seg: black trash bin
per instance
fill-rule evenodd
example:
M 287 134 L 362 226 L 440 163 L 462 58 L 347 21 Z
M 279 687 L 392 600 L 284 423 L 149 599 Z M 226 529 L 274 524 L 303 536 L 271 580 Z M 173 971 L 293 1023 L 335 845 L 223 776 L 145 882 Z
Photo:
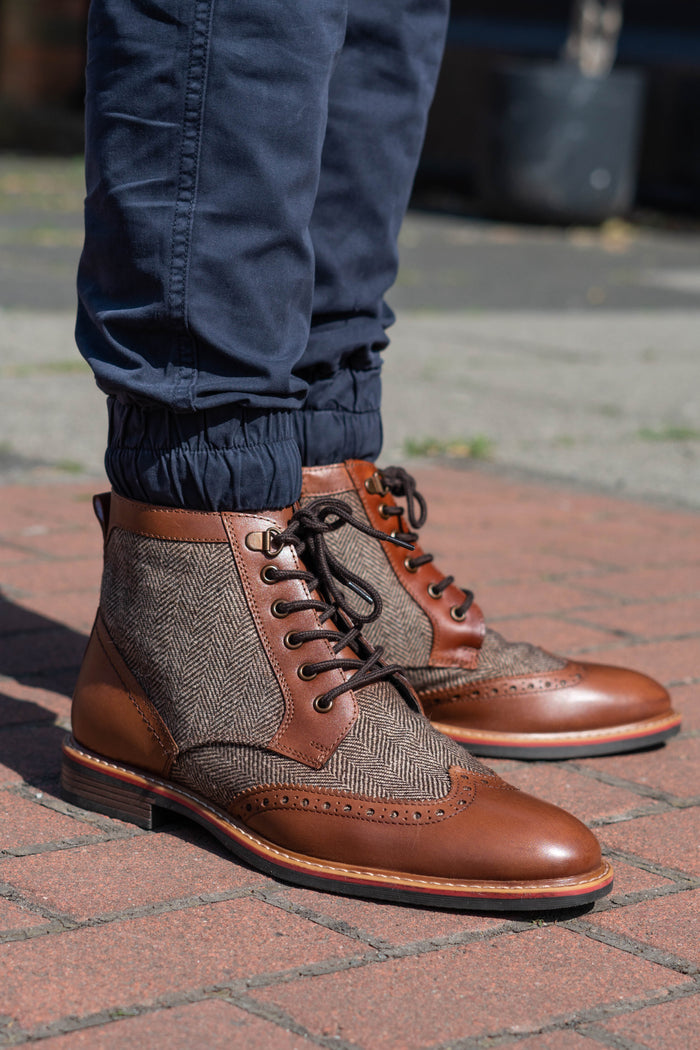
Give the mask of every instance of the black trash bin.
M 626 213 L 634 201 L 644 88 L 643 76 L 635 70 L 616 70 L 605 77 L 589 77 L 562 63 L 534 64 L 517 63 L 494 69 L 480 176 L 480 194 L 488 210 L 499 217 L 557 223 L 599 223 L 609 217 Z

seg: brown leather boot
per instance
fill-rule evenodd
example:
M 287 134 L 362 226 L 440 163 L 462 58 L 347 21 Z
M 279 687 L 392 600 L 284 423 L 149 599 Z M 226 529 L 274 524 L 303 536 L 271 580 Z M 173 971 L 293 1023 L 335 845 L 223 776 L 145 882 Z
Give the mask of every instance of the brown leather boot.
M 105 563 L 100 607 L 74 695 L 73 735 L 64 746 L 63 790 L 70 801 L 151 829 L 168 809 L 202 823 L 241 859 L 268 874 L 319 889 L 420 904 L 501 910 L 554 908 L 589 902 L 610 890 L 612 875 L 593 835 L 570 814 L 513 789 L 431 726 L 403 677 L 363 641 L 358 626 L 377 612 L 357 616 L 340 589 L 349 586 L 380 607 L 375 591 L 333 559 L 324 537 L 340 526 L 354 533 L 351 511 L 338 501 L 319 500 L 296 512 L 202 513 L 148 506 L 112 495 L 95 500 L 105 533 Z
M 497 632 L 485 628 L 482 614 L 469 591 L 462 590 L 433 564 L 433 557 L 419 546 L 417 532 L 426 521 L 426 506 L 411 476 L 401 468 L 379 469 L 365 461 L 348 461 L 344 464 L 304 469 L 304 499 L 331 495 L 344 499 L 361 519 L 384 533 L 415 545 L 412 551 L 376 542 L 354 529 L 335 533 L 329 542 L 345 564 L 363 574 L 381 594 L 384 607 L 382 617 L 366 626 L 367 640 L 383 647 L 388 659 L 401 663 L 434 726 L 478 755 L 532 759 L 577 757 L 635 750 L 661 742 L 679 731 L 681 718 L 671 708 L 668 692 L 651 678 L 631 670 L 565 659 L 528 644 L 507 643 Z

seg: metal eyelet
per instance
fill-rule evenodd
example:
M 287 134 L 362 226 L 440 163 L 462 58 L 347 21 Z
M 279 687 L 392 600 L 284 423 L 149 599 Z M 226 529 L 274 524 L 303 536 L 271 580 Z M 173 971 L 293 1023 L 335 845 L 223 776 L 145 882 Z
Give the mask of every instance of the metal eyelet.
M 418 571 L 418 567 L 414 565 L 409 555 L 404 560 L 404 568 L 411 573 L 415 573 Z
M 442 592 L 436 589 L 435 585 L 431 583 L 427 587 L 427 594 L 434 599 L 438 599 L 442 597 Z
M 317 672 L 308 670 L 309 665 L 305 664 L 301 664 L 297 670 L 297 674 L 299 678 L 305 681 L 311 681 L 317 677 Z
M 316 697 L 313 702 L 313 706 L 316 711 L 320 713 L 326 713 L 330 711 L 334 704 L 334 698 L 327 699 L 322 695 Z
M 289 614 L 288 612 L 281 609 L 281 607 L 287 603 L 281 599 L 277 599 L 272 603 L 270 611 L 275 618 L 281 619 L 286 618 Z
M 286 648 L 291 650 L 295 650 L 301 647 L 304 643 L 301 641 L 294 642 L 291 640 L 296 632 L 288 632 L 284 637 L 283 642 Z
M 460 614 L 458 611 L 459 606 L 454 606 L 450 608 L 450 614 L 451 618 L 457 622 L 462 622 L 466 620 L 468 612 L 468 610 Z
M 277 570 L 274 566 L 264 565 L 260 572 L 260 577 L 264 583 L 271 584 L 278 581 Z
M 378 512 L 381 517 L 385 519 L 392 517 L 392 515 L 389 511 L 387 505 L 383 503 L 381 503 L 378 508 Z

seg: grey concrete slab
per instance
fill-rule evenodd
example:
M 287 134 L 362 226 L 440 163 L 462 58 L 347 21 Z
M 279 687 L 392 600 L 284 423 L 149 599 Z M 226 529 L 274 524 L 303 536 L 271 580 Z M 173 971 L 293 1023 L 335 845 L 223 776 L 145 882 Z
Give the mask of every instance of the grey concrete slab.
M 420 448 L 462 456 L 471 449 L 489 458 L 497 469 L 527 471 L 646 497 L 700 506 L 700 233 L 612 222 L 600 230 L 562 230 L 519 227 L 443 215 L 409 213 L 401 235 L 401 269 L 389 299 L 399 315 L 384 371 L 385 461 L 403 459 Z M 0 482 L 86 477 L 101 479 L 106 423 L 103 398 L 74 347 L 75 274 L 82 235 L 82 162 L 0 157 Z
M 496 464 L 614 489 L 629 495 L 669 499 L 700 507 L 700 310 L 655 312 L 611 311 L 596 315 L 563 311 L 487 312 L 476 317 L 464 312 L 404 313 L 395 329 L 392 346 L 385 356 L 384 384 L 385 458 L 402 460 L 420 443 L 464 456 L 476 438 L 478 450 Z

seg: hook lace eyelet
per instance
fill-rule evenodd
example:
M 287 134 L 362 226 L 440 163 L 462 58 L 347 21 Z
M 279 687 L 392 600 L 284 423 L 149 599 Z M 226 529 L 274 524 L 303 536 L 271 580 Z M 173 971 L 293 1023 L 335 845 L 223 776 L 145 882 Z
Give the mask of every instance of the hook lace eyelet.
M 432 583 L 427 585 L 427 592 L 431 598 L 436 599 L 441 598 L 442 592 Z
M 364 485 L 367 492 L 373 495 L 385 496 L 388 491 L 379 473 L 376 472 L 364 481 Z
M 326 713 L 330 711 L 334 704 L 334 698 L 327 699 L 323 694 L 315 698 L 313 702 L 313 706 L 316 711 L 320 713 Z
M 262 532 L 252 532 L 246 535 L 245 540 L 245 544 L 248 549 L 252 551 L 264 553 L 271 557 L 276 557 L 282 548 L 277 546 L 276 541 L 281 534 L 280 530 L 274 527 L 271 527 Z
M 317 672 L 309 669 L 309 664 L 303 664 L 298 667 L 297 672 L 298 677 L 304 681 L 313 681 L 317 676 Z

